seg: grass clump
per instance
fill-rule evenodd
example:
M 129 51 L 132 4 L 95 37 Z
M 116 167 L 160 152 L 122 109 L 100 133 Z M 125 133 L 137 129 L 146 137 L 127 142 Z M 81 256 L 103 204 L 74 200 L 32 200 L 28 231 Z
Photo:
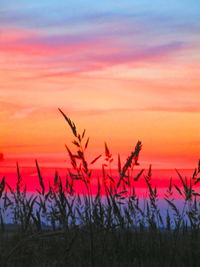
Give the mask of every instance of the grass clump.
M 23 185 L 19 167 L 17 163 L 17 181 L 15 190 L 6 182 L 6 177 L 2 178 L 0 185 L 0 266 L 60 266 L 153 266 L 198 266 L 200 251 L 199 245 L 200 207 L 198 187 L 200 170 L 200 161 L 191 178 L 185 178 L 177 171 L 181 184 L 180 188 L 171 180 L 165 194 L 166 210 L 163 211 L 159 204 L 157 188 L 152 185 L 152 171 L 151 164 L 145 176 L 144 169 L 140 170 L 136 176 L 132 176 L 132 170 L 138 163 L 142 144 L 139 140 L 123 165 L 118 155 L 118 178 L 113 177 L 111 166 L 113 158 L 107 144 L 105 142 L 105 162 L 102 166 L 102 172 L 100 177 L 93 176 L 92 165 L 103 155 L 99 155 L 90 162 L 87 161 L 86 154 L 89 142 L 85 130 L 79 135 L 75 124 L 59 109 L 70 128 L 74 138 L 72 142 L 75 148 L 75 153 L 66 144 L 66 148 L 72 167 L 64 181 L 56 171 L 53 183 L 46 187 L 38 162 L 36 162 L 36 166 L 40 187 L 34 194 L 27 193 L 26 185 Z M 139 179 L 145 179 L 148 196 L 144 201 L 137 196 L 135 188 Z M 177 207 L 174 197 L 174 189 L 182 199 L 182 207 Z M 97 178 L 97 190 L 93 195 L 91 182 Z M 5 224 L 6 215 L 12 216 L 12 224 Z M 83 194 L 77 193 L 76 188 L 77 182 L 83 189 Z

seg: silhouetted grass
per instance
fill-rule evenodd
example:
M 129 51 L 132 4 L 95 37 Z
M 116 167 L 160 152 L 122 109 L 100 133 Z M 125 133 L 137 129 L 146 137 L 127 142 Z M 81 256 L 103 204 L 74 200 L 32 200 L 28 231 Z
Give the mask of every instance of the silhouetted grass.
M 143 175 L 144 170 L 139 171 L 137 175 L 133 177 L 130 170 L 137 164 L 142 145 L 139 140 L 123 165 L 118 155 L 118 180 L 112 176 L 111 166 L 113 158 L 107 144 L 105 142 L 105 162 L 102 166 L 102 175 L 98 178 L 92 175 L 92 165 L 103 155 L 99 155 L 89 162 L 86 157 L 86 152 L 89 142 L 85 130 L 79 135 L 75 124 L 60 110 L 71 130 L 74 138 L 73 143 L 76 151 L 71 151 L 67 145 L 66 147 L 72 167 L 69 171 L 65 181 L 61 180 L 59 173 L 55 173 L 54 182 L 46 188 L 38 162 L 36 160 L 36 166 L 40 187 L 34 194 L 30 195 L 23 184 L 19 167 L 17 163 L 17 181 L 15 190 L 6 182 L 6 177 L 2 178 L 0 185 L 0 196 L 1 200 L 0 213 L 1 230 L 0 235 L 0 266 L 96 266 L 199 266 L 200 249 L 199 244 L 200 210 L 199 193 L 195 190 L 200 180 L 200 161 L 191 178 L 184 178 L 177 172 L 182 185 L 180 188 L 171 181 L 165 195 L 167 207 L 164 212 L 158 204 L 158 197 L 157 188 L 152 186 L 152 175 L 151 164 L 146 175 Z M 139 179 L 145 179 L 149 197 L 143 201 L 136 195 L 135 188 Z M 176 206 L 174 198 L 174 190 L 178 192 L 183 202 L 181 209 Z M 91 179 L 97 179 L 97 194 L 92 194 Z M 77 194 L 75 190 L 76 182 L 84 188 L 84 195 Z M 6 215 L 12 217 L 13 224 L 5 224 Z

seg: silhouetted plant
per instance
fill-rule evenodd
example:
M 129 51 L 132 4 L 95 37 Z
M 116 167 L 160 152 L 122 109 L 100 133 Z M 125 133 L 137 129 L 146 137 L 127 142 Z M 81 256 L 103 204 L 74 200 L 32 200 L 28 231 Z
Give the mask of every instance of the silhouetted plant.
M 199 248 L 195 254 L 190 248 L 182 246 L 182 240 L 188 247 L 191 243 L 192 248 L 199 243 L 200 215 L 200 205 L 199 198 L 200 194 L 196 191 L 200 180 L 200 161 L 191 178 L 183 178 L 179 171 L 176 171 L 181 183 L 181 187 L 176 186 L 171 179 L 164 198 L 167 204 L 167 210 L 161 212 L 159 204 L 159 193 L 156 187 L 152 185 L 152 165 L 146 172 L 143 168 L 133 175 L 132 169 L 139 165 L 138 160 L 142 145 L 141 141 L 138 141 L 133 152 L 132 151 L 123 165 L 118 154 L 118 177 L 112 176 L 112 167 L 113 157 L 106 142 L 104 145 L 105 155 L 101 176 L 96 178 L 91 168 L 103 155 L 98 155 L 89 163 L 86 154 L 89 142 L 85 129 L 80 135 L 74 122 L 59 109 L 71 130 L 74 138 L 72 142 L 75 152 L 66 145 L 66 149 L 71 163 L 72 168 L 68 170 L 68 174 L 64 181 L 56 171 L 53 183 L 46 187 L 38 161 L 35 162 L 39 181 L 40 189 L 37 188 L 35 193 L 29 194 L 26 189 L 20 171 L 19 165 L 17 163 L 17 181 L 15 189 L 5 182 L 7 177 L 3 177 L 0 183 L 0 216 L 1 230 L 0 249 L 2 266 L 22 266 L 22 260 L 26 265 L 49 266 L 81 266 L 134 266 L 145 266 L 140 264 L 148 257 L 148 266 L 162 266 L 165 259 L 168 263 L 164 266 L 170 266 L 175 257 L 180 258 L 175 266 L 191 266 L 199 256 Z M 148 192 L 148 196 L 144 201 L 137 196 L 135 188 L 139 179 L 144 179 Z M 176 191 L 183 200 L 182 208 L 177 207 L 174 195 Z M 8 214 L 12 218 L 14 231 L 10 231 L 5 219 Z M 96 179 L 97 186 L 96 195 L 92 190 L 91 182 Z M 85 189 L 82 194 L 76 192 L 77 183 Z M 57 258 L 52 258 L 53 251 L 57 253 Z M 89 255 L 88 259 L 84 258 L 85 254 Z M 38 254 L 42 261 L 38 262 Z M 188 255 L 187 260 L 184 255 Z

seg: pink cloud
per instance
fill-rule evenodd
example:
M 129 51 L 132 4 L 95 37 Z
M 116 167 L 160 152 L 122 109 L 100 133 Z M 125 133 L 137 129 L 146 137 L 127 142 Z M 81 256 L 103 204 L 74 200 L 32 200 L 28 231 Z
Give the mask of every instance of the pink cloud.
M 34 31 L 28 30 L 24 30 L 8 29 L 1 32 L 0 39 L 1 39 L 0 46 L 1 52 L 7 53 L 22 54 L 29 56 L 36 54 L 41 56 L 54 55 L 69 55 L 83 51 L 86 49 L 90 49 L 97 46 L 98 42 L 93 41 L 89 39 L 89 40 L 80 41 L 76 40 L 72 41 L 70 35 L 68 40 L 67 36 L 53 37 L 49 40 L 48 37 L 44 37 L 41 33 Z M 63 41 L 59 41 L 63 39 L 61 38 L 65 39 Z
M 123 45 L 113 38 L 106 38 L 102 41 L 102 37 L 97 37 L 91 38 L 91 36 L 79 36 L 81 37 L 63 35 L 50 37 L 44 36 L 40 32 L 24 30 L 8 29 L 8 31 L 4 30 L 1 34 L 0 51 L 1 55 L 6 55 L 6 59 L 10 58 L 15 59 L 13 69 L 15 68 L 17 62 L 19 61 L 21 66 L 25 65 L 41 72 L 40 74 L 37 73 L 36 77 L 58 77 L 62 76 L 101 70 L 120 64 L 130 64 L 152 62 L 152 63 L 166 61 L 175 53 L 186 48 L 185 44 L 180 42 L 172 42 L 164 45 L 146 46 L 133 45 L 129 43 Z M 12 69 L 12 64 L 10 64 L 8 68 Z

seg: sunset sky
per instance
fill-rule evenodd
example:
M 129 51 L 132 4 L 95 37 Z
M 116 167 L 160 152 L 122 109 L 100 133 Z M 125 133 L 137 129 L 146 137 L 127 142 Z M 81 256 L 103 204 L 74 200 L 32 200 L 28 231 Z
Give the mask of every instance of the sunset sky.
M 200 1 L 193 0 L 153 1 L 145 0 L 131 1 L 103 0 L 99 1 L 79 0 L 74 1 L 60 0 L 0 0 L 0 161 L 7 158 L 42 158 L 46 160 L 66 159 L 65 143 L 71 147 L 72 134 L 58 110 L 58 106 L 75 122 L 81 133 L 85 127 L 91 140 L 88 150 L 88 159 L 98 155 L 104 151 L 104 140 L 115 157 L 119 152 L 125 159 L 134 148 L 137 140 L 142 140 L 143 146 L 139 163 L 145 167 L 151 162 L 155 168 L 194 168 L 200 156 Z

